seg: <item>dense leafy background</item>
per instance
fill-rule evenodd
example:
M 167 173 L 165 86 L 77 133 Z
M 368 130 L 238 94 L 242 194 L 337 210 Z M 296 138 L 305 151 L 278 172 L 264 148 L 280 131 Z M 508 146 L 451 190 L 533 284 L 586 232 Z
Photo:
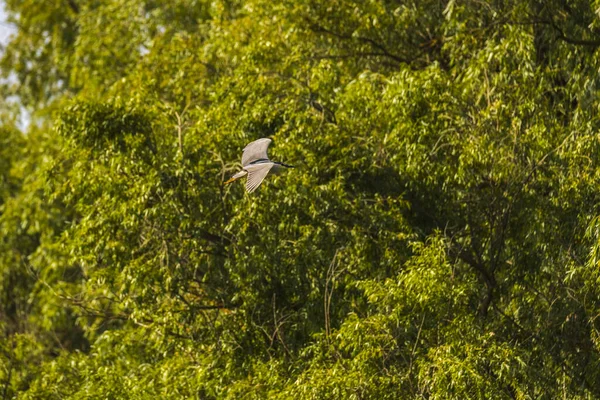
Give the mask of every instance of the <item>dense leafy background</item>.
M 600 398 L 600 160 L 600 1 L 283 0 L 5 0 L 8 14 L 18 30 L 0 59 L 3 76 L 0 136 L 0 393 L 3 398 L 260 398 L 302 399 L 499 398 Z M 290 173 L 270 178 L 251 196 L 238 183 L 223 188 L 222 181 L 235 172 L 243 145 L 260 137 L 273 137 L 272 157 L 298 166 Z M 18 130 L 16 102 L 33 117 L 25 132 Z

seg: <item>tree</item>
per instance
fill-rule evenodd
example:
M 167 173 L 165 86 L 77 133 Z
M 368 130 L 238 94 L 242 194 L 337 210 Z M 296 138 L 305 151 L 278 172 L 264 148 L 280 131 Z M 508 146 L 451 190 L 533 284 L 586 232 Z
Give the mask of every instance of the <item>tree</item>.
M 5 147 L 0 150 L 1 312 L 0 380 L 4 397 L 317 398 L 590 398 L 600 396 L 598 329 L 598 138 L 597 49 L 600 42 L 593 2 L 391 2 L 386 0 L 317 2 L 215 1 L 73 1 L 6 1 L 7 9 L 19 30 L 0 62 L 4 75 L 15 77 L 10 90 L 33 112 L 35 122 L 24 135 L 8 124 L 0 132 Z M 271 154 L 298 166 L 292 173 L 270 178 L 254 195 L 245 195 L 242 185 L 223 186 L 247 142 L 267 135 L 276 139 Z

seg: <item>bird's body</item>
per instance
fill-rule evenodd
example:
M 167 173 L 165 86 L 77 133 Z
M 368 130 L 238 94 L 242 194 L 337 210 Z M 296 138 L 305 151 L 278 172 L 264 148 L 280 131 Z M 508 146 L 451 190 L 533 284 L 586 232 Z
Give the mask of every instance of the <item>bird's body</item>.
M 255 191 L 269 173 L 269 172 L 276 173 L 288 168 L 293 168 L 293 166 L 282 163 L 269 160 L 267 153 L 268 148 L 273 140 L 266 138 L 262 138 L 248 144 L 244 149 L 242 156 L 242 171 L 235 174 L 224 184 L 228 184 L 247 175 L 246 189 L 248 193 Z

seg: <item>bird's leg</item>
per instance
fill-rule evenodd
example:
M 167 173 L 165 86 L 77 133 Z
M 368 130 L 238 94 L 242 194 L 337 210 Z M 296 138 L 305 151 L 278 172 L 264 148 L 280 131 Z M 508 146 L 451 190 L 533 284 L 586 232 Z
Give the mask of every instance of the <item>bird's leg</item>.
M 224 182 L 224 185 L 229 184 L 235 181 L 236 180 L 241 178 L 247 175 L 247 171 L 243 170 L 234 175 L 228 180 Z

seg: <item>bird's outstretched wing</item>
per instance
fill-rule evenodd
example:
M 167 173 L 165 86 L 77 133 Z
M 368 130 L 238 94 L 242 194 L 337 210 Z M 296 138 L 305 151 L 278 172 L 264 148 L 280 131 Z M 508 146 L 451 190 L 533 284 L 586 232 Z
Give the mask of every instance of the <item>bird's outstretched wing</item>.
M 267 150 L 272 140 L 268 138 L 262 138 L 257 140 L 250 143 L 244 148 L 241 163 L 243 167 L 245 167 L 254 161 L 261 160 L 268 160 Z
M 264 179 L 268 174 L 274 164 L 271 162 L 262 163 L 250 165 L 245 168 L 248 173 L 247 177 L 246 188 L 247 192 L 251 193 L 257 189 Z

